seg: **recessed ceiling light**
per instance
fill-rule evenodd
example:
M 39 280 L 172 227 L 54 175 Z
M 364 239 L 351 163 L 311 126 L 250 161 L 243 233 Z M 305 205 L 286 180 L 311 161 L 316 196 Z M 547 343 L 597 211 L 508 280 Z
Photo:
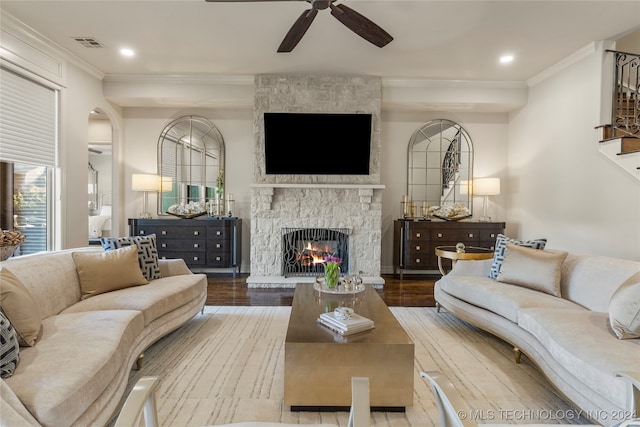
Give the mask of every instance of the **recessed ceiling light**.
M 131 57 L 135 55 L 135 53 L 132 49 L 128 48 L 123 48 L 121 49 L 120 50 L 120 54 L 127 57 Z
M 514 60 L 514 56 L 512 55 L 502 55 L 504 56 L 500 57 L 500 63 L 501 63 L 505 64 L 510 63 Z

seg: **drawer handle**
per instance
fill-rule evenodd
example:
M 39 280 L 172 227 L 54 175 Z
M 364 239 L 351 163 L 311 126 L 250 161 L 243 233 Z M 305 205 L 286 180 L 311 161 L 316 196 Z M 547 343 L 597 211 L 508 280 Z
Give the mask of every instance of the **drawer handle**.
M 198 256 L 194 256 L 193 259 L 194 261 L 198 261 L 199 259 L 199 257 Z
M 197 243 L 196 243 L 192 246 L 195 248 L 199 248 L 199 244 Z
M 491 238 L 495 238 L 496 237 L 495 233 L 491 233 L 490 236 Z
M 421 261 L 420 257 L 419 259 L 418 257 L 415 261 L 416 263 L 420 263 Z
M 475 237 L 474 236 L 474 234 L 473 233 L 469 233 L 468 237 L 471 238 Z
M 421 246 L 417 245 L 416 245 L 415 249 L 419 251 L 420 249 L 421 251 Z
M 167 233 L 167 231 L 166 230 L 162 230 L 161 233 L 162 235 L 166 235 Z
M 438 238 L 442 238 L 442 236 L 443 238 L 442 233 L 438 233 L 437 236 Z
M 222 234 L 221 231 L 216 231 L 216 235 L 219 236 Z
M 200 235 L 199 234 L 199 231 L 195 231 L 192 233 L 196 236 Z
M 221 259 L 220 255 L 219 257 L 218 255 L 216 258 L 216 261 L 220 261 Z
M 161 246 L 162 248 L 166 248 L 167 246 L 167 244 L 166 243 L 162 243 Z
M 167 259 L 166 256 L 162 256 L 161 259 L 166 260 Z
M 145 231 L 144 230 L 140 230 L 139 234 L 141 235 L 145 235 Z
M 217 243 L 216 246 L 216 248 L 221 248 L 222 245 L 219 243 Z

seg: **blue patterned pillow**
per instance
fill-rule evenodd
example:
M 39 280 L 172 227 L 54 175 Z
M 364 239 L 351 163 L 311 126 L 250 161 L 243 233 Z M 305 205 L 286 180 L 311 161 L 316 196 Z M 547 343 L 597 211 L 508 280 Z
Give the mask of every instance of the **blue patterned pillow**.
M 499 273 L 503 262 L 506 249 L 506 244 L 509 243 L 525 247 L 541 250 L 545 248 L 547 242 L 546 238 L 525 241 L 509 238 L 502 234 L 498 234 L 496 241 L 493 262 L 489 274 L 489 278 L 497 279 Z
M 2 312 L 0 312 L 0 378 L 6 378 L 12 376 L 16 368 L 19 361 L 19 345 L 16 331 Z
M 133 244 L 137 245 L 138 253 L 138 259 L 140 267 L 144 277 L 149 281 L 155 279 L 162 278 L 158 262 L 158 255 L 156 243 L 156 237 L 154 233 L 147 236 L 120 237 L 118 238 L 114 237 L 102 238 L 100 240 L 103 247 L 106 251 L 110 250 L 119 249 Z

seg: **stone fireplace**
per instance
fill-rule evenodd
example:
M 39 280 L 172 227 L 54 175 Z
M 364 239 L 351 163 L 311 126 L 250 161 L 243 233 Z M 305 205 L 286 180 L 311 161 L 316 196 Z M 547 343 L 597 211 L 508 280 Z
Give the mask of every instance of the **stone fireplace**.
M 284 272 L 283 229 L 304 229 L 345 230 L 348 237 L 347 254 L 348 262 L 342 274 L 360 274 L 365 282 L 379 286 L 385 284 L 380 274 L 382 227 L 382 193 L 384 186 L 380 184 L 380 113 L 381 83 L 378 77 L 358 76 L 275 75 L 256 75 L 256 89 L 254 118 L 255 146 L 254 180 L 251 201 L 251 274 L 247 281 L 249 287 L 293 287 L 296 283 L 313 282 L 316 273 L 315 269 L 306 276 L 291 275 Z M 263 112 L 366 113 L 373 115 L 369 175 L 269 175 L 265 173 Z M 292 161 L 313 161 L 319 154 L 291 153 Z

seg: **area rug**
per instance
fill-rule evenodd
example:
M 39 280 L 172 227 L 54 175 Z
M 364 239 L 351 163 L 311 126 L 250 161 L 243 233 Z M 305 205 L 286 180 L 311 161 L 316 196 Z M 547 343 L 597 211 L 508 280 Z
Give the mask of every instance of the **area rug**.
M 160 426 L 193 427 L 244 421 L 264 421 L 294 423 L 332 423 L 346 427 L 348 414 L 344 412 L 291 412 L 283 403 L 284 340 L 291 307 L 257 307 L 209 306 L 184 326 L 163 338 L 146 351 L 143 370 L 131 372 L 129 387 L 142 376 L 152 375 L 161 377 L 157 398 Z M 372 412 L 372 425 L 381 427 L 428 426 L 439 425 L 438 413 L 429 385 L 418 376 L 420 371 L 438 370 L 447 375 L 473 410 L 464 416 L 473 417 L 478 423 L 497 424 L 584 424 L 589 423 L 561 397 L 525 356 L 520 364 L 514 364 L 512 348 L 502 341 L 444 312 L 437 313 L 434 308 L 406 308 L 392 307 L 391 310 L 415 343 L 414 404 L 403 413 Z

